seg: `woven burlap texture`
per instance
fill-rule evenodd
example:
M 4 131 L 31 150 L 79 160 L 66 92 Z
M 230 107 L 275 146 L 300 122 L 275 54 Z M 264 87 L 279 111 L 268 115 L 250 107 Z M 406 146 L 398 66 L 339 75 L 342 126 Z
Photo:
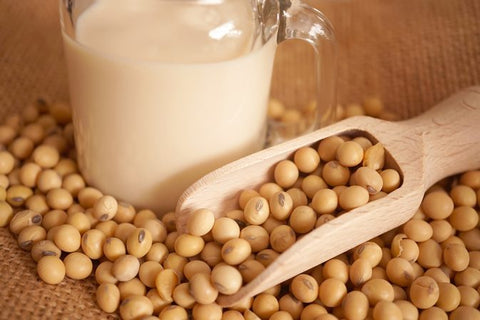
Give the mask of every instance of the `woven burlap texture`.
M 417 114 L 461 88 L 480 83 L 480 2 L 475 0 L 311 0 L 310 3 L 322 9 L 332 21 L 337 31 L 339 48 L 338 101 L 342 103 L 356 102 L 371 94 L 379 95 L 388 107 L 406 117 Z M 0 0 L 0 117 L 20 109 L 38 97 L 42 97 L 49 101 L 68 99 L 66 79 L 58 17 L 57 0 L 32 0 L 26 1 Z M 0 229 L 0 319 L 100 319 L 118 317 L 102 313 L 96 306 L 94 294 L 96 286 L 93 279 L 82 281 L 65 280 L 61 285 L 53 286 L 44 284 L 37 277 L 34 264 L 28 253 L 19 249 L 15 240 L 6 229 Z M 302 103 L 312 95 L 312 51 L 305 45 L 294 43 L 281 46 L 277 56 L 272 94 L 290 105 Z

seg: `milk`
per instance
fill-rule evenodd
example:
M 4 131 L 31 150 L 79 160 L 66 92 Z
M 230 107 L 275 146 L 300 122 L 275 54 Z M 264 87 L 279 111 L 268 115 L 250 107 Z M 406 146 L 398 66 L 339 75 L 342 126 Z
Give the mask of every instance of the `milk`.
M 99 0 L 80 15 L 75 26 L 75 41 L 64 33 L 64 45 L 67 63 L 79 166 L 87 182 L 103 191 L 140 208 L 154 209 L 160 214 L 174 208 L 179 196 L 189 185 L 208 172 L 240 157 L 261 149 L 264 142 L 266 123 L 266 110 L 276 43 L 274 37 L 265 44 L 259 44 L 255 31 L 256 27 L 249 0 L 230 0 L 221 6 L 213 5 L 195 8 L 186 1 L 128 0 Z

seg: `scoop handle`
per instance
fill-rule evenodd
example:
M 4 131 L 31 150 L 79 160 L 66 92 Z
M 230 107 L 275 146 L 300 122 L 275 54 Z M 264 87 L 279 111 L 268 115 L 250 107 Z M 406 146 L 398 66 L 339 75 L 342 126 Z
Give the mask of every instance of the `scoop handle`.
M 423 143 L 424 161 L 423 167 L 425 171 L 424 180 L 426 188 L 446 177 L 476 168 L 480 168 L 480 86 L 474 86 L 465 89 L 447 99 L 420 115 L 403 123 L 420 135 Z

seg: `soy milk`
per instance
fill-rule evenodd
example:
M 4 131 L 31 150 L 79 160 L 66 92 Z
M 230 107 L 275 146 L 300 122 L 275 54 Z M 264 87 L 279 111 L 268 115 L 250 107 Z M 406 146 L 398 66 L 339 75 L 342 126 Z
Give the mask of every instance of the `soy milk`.
M 71 102 L 74 114 L 75 136 L 80 167 L 87 181 L 107 194 L 111 194 L 140 208 L 151 208 L 160 213 L 173 209 L 180 194 L 192 183 L 206 173 L 230 161 L 261 149 L 265 137 L 266 110 L 276 43 L 274 38 L 262 45 L 257 40 L 255 20 L 248 0 L 228 0 L 221 4 L 196 7 L 183 0 L 97 0 L 79 16 L 75 26 L 75 41 L 64 33 L 65 51 L 69 74 Z

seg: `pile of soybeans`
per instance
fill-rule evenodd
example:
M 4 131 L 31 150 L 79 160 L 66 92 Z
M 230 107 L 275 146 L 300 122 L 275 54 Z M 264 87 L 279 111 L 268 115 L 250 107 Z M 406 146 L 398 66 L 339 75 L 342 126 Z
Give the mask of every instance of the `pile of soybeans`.
M 176 230 L 174 212 L 156 213 L 146 208 L 136 208 L 86 184 L 77 167 L 70 108 L 64 103 L 49 103 L 39 100 L 24 108 L 21 113 L 7 116 L 0 126 L 0 227 L 8 227 L 21 249 L 29 253 L 36 262 L 38 277 L 48 284 L 59 284 L 66 277 L 80 281 L 93 275 L 98 284 L 96 299 L 99 307 L 107 313 L 118 312 L 122 319 L 275 320 L 328 320 L 332 319 L 415 320 L 480 320 L 480 238 L 479 216 L 480 196 L 480 170 L 468 172 L 440 181 L 427 192 L 415 216 L 401 227 L 386 233 L 254 297 L 242 300 L 227 309 L 216 304 L 217 296 L 233 294 L 260 273 L 277 257 L 305 234 L 345 212 L 385 196 L 402 186 L 401 173 L 387 166 L 386 151 L 381 144 L 361 136 L 335 136 L 327 138 L 314 145 L 298 149 L 292 157 L 276 163 L 271 181 L 254 190 L 239 190 L 238 208 L 217 219 L 207 207 L 193 211 L 187 226 L 188 232 L 180 235 Z M 342 116 L 363 114 L 391 119 L 378 99 L 368 99 L 361 105 L 351 105 L 339 110 Z M 275 107 L 278 114 L 279 104 L 276 100 Z

